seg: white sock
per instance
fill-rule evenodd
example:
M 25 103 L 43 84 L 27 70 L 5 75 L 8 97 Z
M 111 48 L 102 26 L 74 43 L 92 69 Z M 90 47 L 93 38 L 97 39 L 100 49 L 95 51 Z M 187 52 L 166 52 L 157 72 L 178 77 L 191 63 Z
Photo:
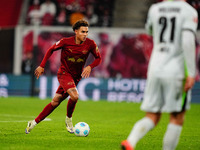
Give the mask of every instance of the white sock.
M 149 118 L 148 117 L 144 117 L 144 118 L 140 120 L 136 123 L 132 129 L 131 133 L 130 134 L 127 139 L 128 141 L 131 145 L 131 146 L 135 148 L 137 143 L 142 137 L 146 135 L 146 133 L 155 127 L 155 125 L 153 121 Z
M 167 130 L 164 137 L 163 142 L 163 150 L 174 150 L 176 147 L 178 143 L 180 135 L 182 130 L 182 126 L 178 125 L 176 125 L 171 123 L 169 124 L 168 125 Z
M 32 122 L 34 126 L 37 125 L 36 121 L 34 119 Z

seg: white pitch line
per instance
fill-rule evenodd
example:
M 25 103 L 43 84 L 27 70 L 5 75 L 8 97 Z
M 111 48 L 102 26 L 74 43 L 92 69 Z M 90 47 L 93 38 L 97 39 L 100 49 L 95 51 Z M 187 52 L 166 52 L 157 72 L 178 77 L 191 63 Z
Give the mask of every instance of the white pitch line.
M 27 120 L 22 120 L 24 121 L 0 121 L 0 122 L 4 123 L 5 122 L 27 122 Z
M 21 117 L 25 118 L 23 117 L 30 118 L 34 118 L 34 116 L 27 116 L 19 115 L 5 114 L 0 114 L 0 116 L 7 117 Z
M 17 121 L 0 121 L 0 122 L 4 123 L 2 122 L 28 122 L 30 120 L 25 120 L 19 121 L 15 120 Z M 50 118 L 46 118 L 42 121 L 51 121 L 51 119 Z
M 0 114 L 0 116 L 12 118 L 13 117 L 17 118 L 16 117 L 30 118 L 36 118 L 33 116 L 26 116 L 18 115 L 4 114 Z M 16 120 L 12 121 L 14 120 L 6 121 L 1 121 L 0 119 L 0 122 L 26 122 L 30 120 Z M 51 119 L 50 118 L 46 118 L 42 121 L 51 121 Z

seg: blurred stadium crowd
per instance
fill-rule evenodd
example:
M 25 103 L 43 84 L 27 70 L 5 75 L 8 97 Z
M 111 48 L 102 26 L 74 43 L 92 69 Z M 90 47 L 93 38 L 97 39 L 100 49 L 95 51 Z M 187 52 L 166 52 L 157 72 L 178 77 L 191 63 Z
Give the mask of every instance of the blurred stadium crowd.
M 112 26 L 112 22 L 114 5 L 114 0 L 100 0 L 102 1 L 96 0 L 31 0 L 30 2 L 28 11 L 27 16 L 26 23 L 32 25 L 58 25 L 69 26 L 73 24 L 78 19 L 85 19 L 89 22 L 91 26 L 105 27 L 109 27 Z
M 111 27 L 113 22 L 113 14 L 115 10 L 114 8 L 115 4 L 115 0 L 100 0 L 102 1 L 96 0 L 30 0 L 29 6 L 26 18 L 26 23 L 29 25 L 49 25 L 47 26 L 56 25 L 69 26 L 73 24 L 77 19 L 85 19 L 89 22 L 91 26 L 104 27 Z M 200 1 L 198 0 L 187 0 L 189 4 L 195 8 L 200 15 Z M 155 0 L 151 2 L 154 3 L 162 1 L 164 0 Z M 199 25 L 198 28 L 200 27 Z

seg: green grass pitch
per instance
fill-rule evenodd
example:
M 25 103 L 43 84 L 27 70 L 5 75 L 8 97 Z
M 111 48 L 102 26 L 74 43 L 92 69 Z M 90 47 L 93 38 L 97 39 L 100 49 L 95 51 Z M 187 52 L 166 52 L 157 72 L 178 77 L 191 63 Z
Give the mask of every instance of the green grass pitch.
M 73 117 L 73 121 L 74 125 L 78 122 L 82 121 L 87 122 L 90 126 L 91 131 L 88 137 L 77 137 L 73 134 L 66 132 L 64 120 L 65 120 L 67 100 L 65 101 L 46 118 L 51 118 L 51 121 L 43 121 L 34 128 L 30 134 L 25 134 L 25 129 L 29 120 L 33 120 L 52 99 L 40 100 L 37 98 L 11 97 L 9 98 L 0 98 L 0 150 L 42 150 L 40 149 L 48 150 L 115 150 L 119 150 L 121 141 L 126 139 L 135 122 L 144 116 L 144 112 L 140 111 L 140 104 L 133 103 L 100 101 L 96 102 L 92 101 L 78 101 Z M 200 104 L 191 104 L 191 110 L 186 113 L 185 122 L 177 150 L 200 150 Z M 138 143 L 137 148 L 139 150 L 161 150 L 162 146 L 162 141 L 167 125 L 169 118 L 167 114 L 163 114 L 161 121 L 155 129 L 151 131 Z

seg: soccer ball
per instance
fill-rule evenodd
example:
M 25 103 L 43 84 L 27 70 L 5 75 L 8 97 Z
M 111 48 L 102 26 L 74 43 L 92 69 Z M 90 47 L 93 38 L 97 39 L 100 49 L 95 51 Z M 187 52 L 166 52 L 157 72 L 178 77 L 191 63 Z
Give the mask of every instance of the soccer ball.
M 74 128 L 74 134 L 77 136 L 86 136 L 84 137 L 88 136 L 89 132 L 90 132 L 90 128 L 88 124 L 84 122 L 80 122 L 76 124 Z

